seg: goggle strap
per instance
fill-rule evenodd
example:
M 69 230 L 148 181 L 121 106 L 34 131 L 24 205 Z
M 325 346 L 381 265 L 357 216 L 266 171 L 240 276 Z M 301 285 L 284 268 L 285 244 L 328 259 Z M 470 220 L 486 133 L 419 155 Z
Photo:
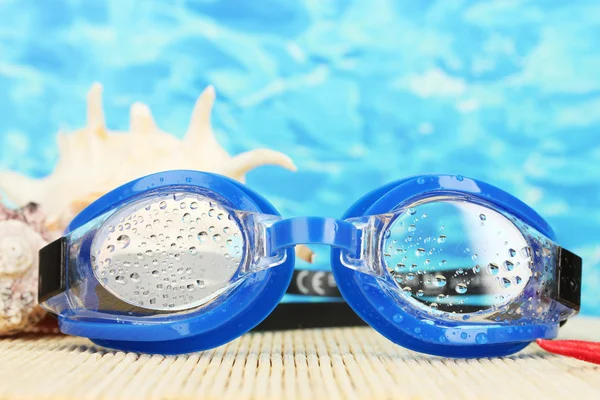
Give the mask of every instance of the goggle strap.
M 66 236 L 61 238 L 43 247 L 39 252 L 39 268 L 38 291 L 38 302 L 41 303 L 65 291 L 66 289 L 67 265 L 67 254 L 68 242 Z
M 555 279 L 556 291 L 556 301 L 578 312 L 581 306 L 581 292 L 582 270 L 582 259 L 578 256 L 566 249 L 558 247 L 557 251 Z

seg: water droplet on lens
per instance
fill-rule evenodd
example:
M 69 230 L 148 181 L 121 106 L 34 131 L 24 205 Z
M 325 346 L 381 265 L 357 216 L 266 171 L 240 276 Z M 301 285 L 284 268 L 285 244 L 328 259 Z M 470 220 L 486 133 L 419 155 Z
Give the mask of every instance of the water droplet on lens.
M 447 237 L 444 235 L 440 235 L 437 240 L 438 243 L 444 243 L 446 241 Z
M 217 242 L 221 241 L 222 238 L 220 234 L 216 234 L 214 235 L 213 236 L 213 240 Z
M 197 237 L 200 242 L 205 242 L 208 238 L 208 233 L 204 231 L 198 233 Z
M 397 323 L 401 323 L 403 320 L 404 319 L 402 315 L 398 314 L 395 314 L 393 317 L 393 321 Z
M 158 277 L 159 275 L 159 271 L 157 270 L 153 270 L 151 273 L 153 277 Z
M 435 276 L 435 280 L 434 282 L 437 287 L 442 287 L 446 285 L 446 278 L 442 275 L 439 274 Z
M 141 278 L 140 280 L 140 275 L 137 273 L 132 273 L 130 276 L 131 280 L 136 283 L 139 282 L 140 282 Z
M 463 340 L 467 339 L 468 335 L 466 332 L 462 332 L 461 335 L 460 335 Z
M 522 282 L 522 278 L 519 276 L 515 276 L 515 282 L 516 284 L 520 284 Z
M 479 217 L 481 221 L 485 221 L 486 219 L 486 215 L 484 214 L 480 214 Z
M 422 290 L 418 290 L 416 294 L 417 297 L 422 297 L 424 295 L 424 291 Z
M 512 282 L 508 279 L 506 278 L 502 278 L 499 280 L 501 287 L 506 288 L 510 287 L 511 283 Z
M 116 276 L 115 279 L 116 282 L 120 284 L 125 284 L 126 282 L 126 278 L 123 276 Z
M 108 244 L 107 249 L 109 252 L 113 252 L 115 250 L 115 246 L 113 245 L 109 245 Z
M 516 251 L 515 250 L 511 248 L 511 249 L 508 250 L 509 256 L 511 257 L 515 257 L 516 253 Z
M 418 256 L 423 256 L 425 253 L 425 249 L 423 248 L 417 248 L 415 251 L 415 255 Z
M 457 293 L 462 294 L 466 293 L 467 291 L 467 285 L 463 283 L 460 283 L 456 285 L 455 290 Z
M 416 230 L 416 226 L 415 225 L 411 225 L 408 227 L 408 231 L 410 232 L 414 232 Z
M 488 266 L 488 273 L 491 275 L 497 275 L 499 271 L 499 268 L 497 264 L 493 263 L 489 263 Z
M 415 273 L 408 273 L 407 276 L 407 280 L 411 281 L 414 280 L 415 275 L 413 274 Z
M 473 272 L 477 274 L 478 273 L 481 271 L 481 267 L 479 265 L 475 265 L 472 270 L 473 270 Z
M 409 208 L 408 211 L 410 215 L 415 215 L 416 213 L 416 209 L 414 208 Z
M 405 286 L 403 289 L 404 292 L 410 293 L 412 292 L 412 288 L 408 286 Z
M 204 288 L 206 284 L 205 283 L 203 280 L 196 280 L 196 285 L 200 288 Z
M 159 208 L 164 210 L 164 208 L 165 210 L 167 206 L 167 202 L 165 201 L 161 201 L 159 204 Z
M 189 248 L 189 250 L 190 254 L 194 255 L 198 254 L 198 250 L 193 246 Z
M 504 266 L 507 271 L 512 271 L 514 268 L 514 264 L 511 262 L 507 260 L 504 262 Z

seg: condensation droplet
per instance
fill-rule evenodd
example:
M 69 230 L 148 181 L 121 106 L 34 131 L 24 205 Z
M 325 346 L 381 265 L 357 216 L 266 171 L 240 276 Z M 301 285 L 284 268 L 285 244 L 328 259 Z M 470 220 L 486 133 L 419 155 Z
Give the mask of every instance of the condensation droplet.
M 417 298 L 418 297 L 422 297 L 424 295 L 424 291 L 419 289 L 416 293 Z
M 204 288 L 206 285 L 204 281 L 202 280 L 196 280 L 196 285 L 200 288 Z
M 182 222 L 185 223 L 190 223 L 192 218 L 190 213 L 184 213 L 182 217 Z
M 208 233 L 204 231 L 198 233 L 197 237 L 200 242 L 205 242 L 208 238 Z
M 196 247 L 193 246 L 189 248 L 189 250 L 190 254 L 194 255 L 198 254 L 198 249 L 197 251 Z
M 445 277 L 443 275 L 439 274 L 435 276 L 435 280 L 434 282 L 436 287 L 441 287 L 445 286 L 447 281 Z
M 493 263 L 489 263 L 488 266 L 488 273 L 491 275 L 497 275 L 499 271 L 499 268 L 497 264 Z
M 507 278 L 504 277 L 500 279 L 499 282 L 502 288 L 507 288 L 511 286 L 511 281 Z
M 415 251 L 415 255 L 421 257 L 419 256 L 423 256 L 425 253 L 425 249 L 423 248 L 417 248 Z
M 515 250 L 511 248 L 511 249 L 508 250 L 508 253 L 510 257 L 515 257 L 516 255 L 516 250 Z
M 478 333 L 475 339 L 476 343 L 481 344 L 485 344 L 488 342 L 488 338 L 486 334 L 484 333 Z
M 214 235 L 213 236 L 213 240 L 217 242 L 221 241 L 222 238 L 220 234 L 216 234 Z
M 507 271 L 512 271 L 514 268 L 514 264 L 510 261 L 506 260 L 504 263 L 504 266 Z
M 130 276 L 131 280 L 135 283 L 141 282 L 140 281 L 141 279 L 139 274 L 137 273 L 132 273 Z
M 126 282 L 126 278 L 124 276 L 120 276 L 120 275 L 115 277 L 115 281 L 120 284 L 125 284 Z
M 107 249 L 109 252 L 113 252 L 115 250 L 115 246 L 113 245 L 109 245 L 108 244 Z
M 447 237 L 444 235 L 440 235 L 437 240 L 438 243 L 444 243 L 446 241 Z
M 486 215 L 484 214 L 480 214 L 479 217 L 481 221 L 485 221 L 486 219 Z
M 463 294 L 467 292 L 467 285 L 463 283 L 460 283 L 456 285 L 455 290 L 458 294 Z
M 159 204 L 159 208 L 164 210 L 164 208 L 165 210 L 167 206 L 167 202 L 165 201 L 161 201 Z
M 414 232 L 416 230 L 416 226 L 413 224 L 414 225 L 410 225 L 408 228 L 409 233 L 410 232 Z

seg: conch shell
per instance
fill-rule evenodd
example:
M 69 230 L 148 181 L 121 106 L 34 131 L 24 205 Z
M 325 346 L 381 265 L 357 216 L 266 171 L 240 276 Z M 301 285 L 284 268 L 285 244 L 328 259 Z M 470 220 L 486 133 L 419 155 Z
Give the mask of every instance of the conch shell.
M 87 127 L 70 134 L 58 134 L 59 160 L 52 174 L 42 179 L 33 179 L 15 172 L 0 172 L 0 189 L 7 198 L 18 205 L 34 202 L 39 204 L 48 217 L 49 229 L 60 232 L 80 210 L 105 193 L 133 179 L 155 172 L 176 169 L 192 169 L 218 173 L 243 182 L 247 172 L 261 165 L 278 165 L 295 172 L 296 168 L 289 157 L 279 152 L 267 149 L 255 149 L 232 157 L 215 139 L 211 125 L 210 117 L 215 98 L 215 89 L 211 86 L 206 88 L 196 102 L 187 133 L 182 140 L 162 131 L 157 127 L 147 106 L 137 102 L 131 106 L 130 133 L 112 132 L 106 128 L 102 103 L 102 86 L 96 82 L 89 90 L 87 102 Z
M 0 335 L 6 335 L 32 329 L 44 317 L 45 313 L 37 303 L 38 261 L 38 250 L 48 242 L 48 235 L 44 227 L 44 217 L 34 203 L 17 210 L 11 210 L 4 208 L 0 203 Z
M 81 210 L 105 193 L 133 179 L 156 172 L 177 169 L 191 169 L 218 173 L 243 182 L 247 172 L 262 165 L 278 165 L 295 172 L 296 167 L 288 155 L 269 149 L 256 149 L 232 156 L 216 141 L 211 125 L 211 114 L 216 95 L 214 87 L 208 86 L 197 99 L 185 137 L 181 140 L 159 129 L 153 119 L 150 109 L 144 103 L 134 103 L 130 108 L 130 132 L 115 132 L 107 129 L 102 104 L 102 86 L 96 82 L 87 93 L 87 126 L 71 134 L 58 133 L 59 159 L 54 171 L 43 179 L 34 179 L 12 171 L 0 172 L 0 190 L 11 201 L 20 207 L 30 202 L 36 202 L 47 216 L 47 227 L 56 237 Z M 299 247 L 299 257 L 310 260 L 312 252 L 305 247 Z

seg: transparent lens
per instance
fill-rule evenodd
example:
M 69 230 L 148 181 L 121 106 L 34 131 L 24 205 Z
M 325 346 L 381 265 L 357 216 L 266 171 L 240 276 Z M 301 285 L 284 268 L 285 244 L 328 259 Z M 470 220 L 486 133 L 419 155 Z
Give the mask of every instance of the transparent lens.
M 463 314 L 492 310 L 511 301 L 523 291 L 532 274 L 530 267 L 532 257 L 529 244 L 519 228 L 503 214 L 484 205 L 466 201 L 437 199 L 425 202 L 405 211 L 392 222 L 384 242 L 384 260 L 393 281 L 408 299 L 414 303 L 435 310 L 456 314 Z
M 97 231 L 91 246 L 91 257 L 94 274 L 103 287 L 124 302 L 147 309 L 176 311 L 192 308 L 206 303 L 227 288 L 238 270 L 244 255 L 244 239 L 239 226 L 235 219 L 225 208 L 208 198 L 192 193 L 177 193 L 166 195 L 155 195 L 130 204 L 108 218 Z

